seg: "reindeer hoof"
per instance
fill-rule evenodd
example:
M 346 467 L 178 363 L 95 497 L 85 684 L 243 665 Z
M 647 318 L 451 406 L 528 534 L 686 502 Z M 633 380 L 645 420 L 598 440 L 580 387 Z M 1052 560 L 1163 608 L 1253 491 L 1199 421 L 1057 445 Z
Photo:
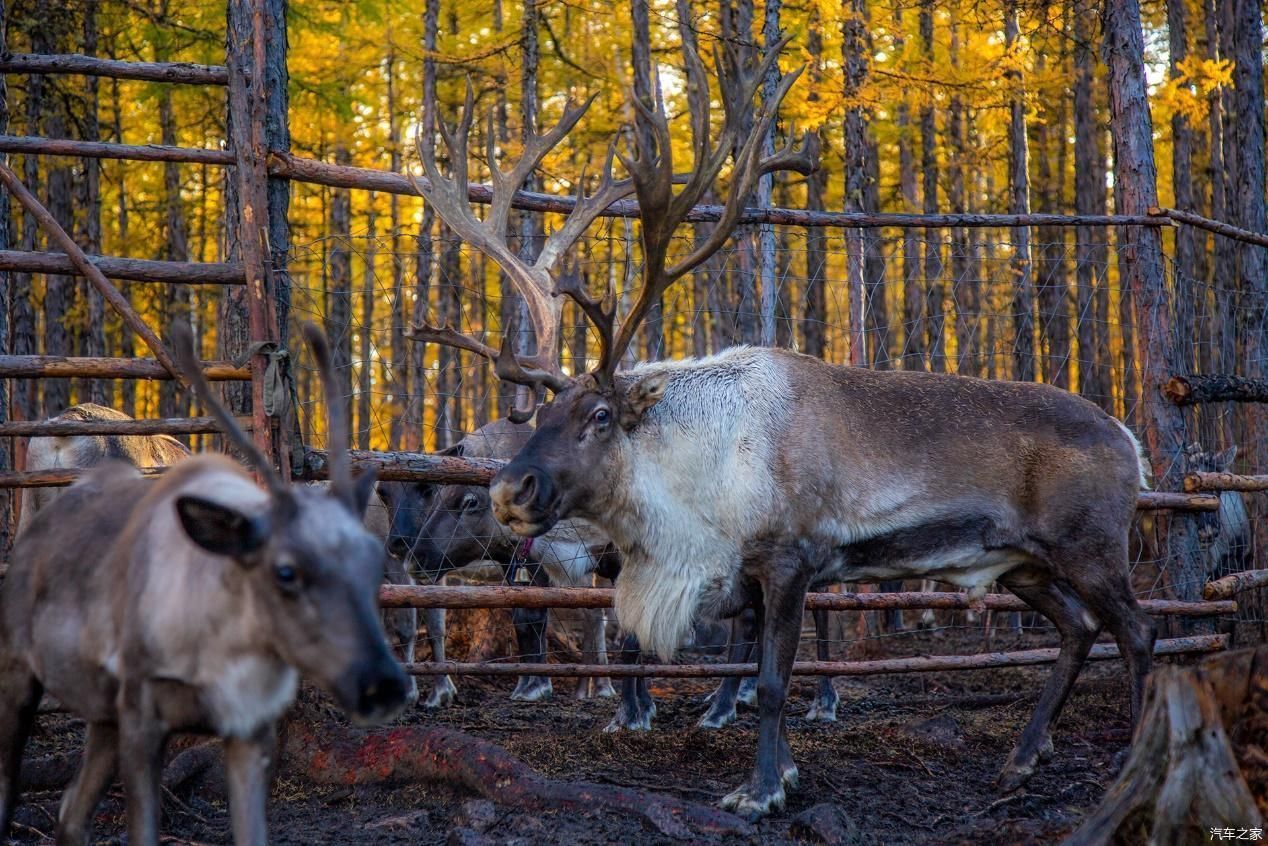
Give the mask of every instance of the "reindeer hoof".
M 553 693 L 553 686 L 549 678 L 537 677 L 521 677 L 510 697 L 512 701 L 539 702 L 550 698 Z
M 1038 753 L 1038 762 L 1045 763 L 1051 760 L 1054 754 L 1054 745 L 1051 736 L 1047 736 L 1040 747 Z
M 780 775 L 782 784 L 786 791 L 791 791 L 796 790 L 799 782 L 799 771 L 796 765 L 791 763 L 782 767 Z
M 832 697 L 817 696 L 811 703 L 806 715 L 806 720 L 837 723 L 837 710 L 839 703 L 839 699 L 834 692 Z
M 745 677 L 741 682 L 736 697 L 736 701 L 741 704 L 752 707 L 755 707 L 757 703 L 757 682 L 755 677 Z
M 632 715 L 620 709 L 603 731 L 607 734 L 617 733 L 623 730 L 632 731 L 650 731 L 653 717 L 655 713 L 654 709 L 642 711 L 641 713 Z
M 419 691 L 416 677 L 410 675 L 407 680 L 406 694 L 405 699 L 407 708 L 413 707 L 418 702 L 419 696 Z
M 424 709 L 434 710 L 452 705 L 456 698 L 456 688 L 449 676 L 442 676 L 437 679 L 431 692 L 423 704 Z
M 773 788 L 761 789 L 746 784 L 724 797 L 720 803 L 723 808 L 745 819 L 752 821 L 784 808 L 786 800 L 785 790 L 781 784 Z
M 722 728 L 736 720 L 737 716 L 735 708 L 731 707 L 728 711 L 720 708 L 712 708 L 704 715 L 700 719 L 697 724 L 697 728 L 705 730 L 714 730 Z
M 598 698 L 611 698 L 616 697 L 617 693 L 610 680 L 605 678 L 600 680 L 593 695 Z
M 608 679 L 602 679 L 601 682 L 593 679 L 583 679 L 576 687 L 573 698 L 577 700 L 584 700 L 594 698 L 609 698 L 615 696 L 615 691 Z

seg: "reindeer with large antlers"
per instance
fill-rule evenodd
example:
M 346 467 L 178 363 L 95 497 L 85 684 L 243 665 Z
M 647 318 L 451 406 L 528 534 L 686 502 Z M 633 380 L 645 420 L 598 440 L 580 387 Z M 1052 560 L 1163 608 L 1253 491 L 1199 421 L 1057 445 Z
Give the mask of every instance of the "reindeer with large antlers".
M 708 258 L 728 238 L 759 175 L 807 165 L 803 152 L 791 148 L 763 157 L 760 145 L 796 73 L 784 75 L 748 130 L 743 119 L 776 50 L 753 69 L 725 50 L 717 63 L 725 112 L 719 143 L 711 143 L 707 78 L 689 37 L 683 37 L 694 166 L 684 184 L 676 181 L 668 122 L 662 102 L 634 102 L 634 152 L 620 156 L 641 209 L 644 288 L 618 328 L 613 310 L 577 290 L 564 289 L 596 324 L 602 345 L 597 368 L 581 377 L 538 381 L 556 392 L 538 411 L 536 432 L 489 489 L 496 517 L 520 535 L 538 536 L 566 517 L 588 519 L 606 532 L 624 558 L 614 604 L 621 625 L 666 659 L 674 654 L 698 614 L 728 615 L 753 602 L 760 616 L 759 737 L 756 765 L 749 780 L 722 800 L 725 806 L 755 817 L 782 806 L 798 775 L 786 737 L 784 706 L 808 588 L 833 582 L 932 577 L 981 592 L 996 579 L 1054 622 L 1061 636 L 1060 655 L 1035 711 L 1000 776 L 1003 789 L 1018 788 L 1052 750 L 1050 730 L 1103 624 L 1114 634 L 1130 671 L 1133 712 L 1138 712 L 1155 636 L 1152 624 L 1131 595 L 1126 542 L 1144 472 L 1138 444 L 1127 428 L 1092 404 L 1055 387 L 916 372 L 881 372 L 837 366 L 785 350 L 739 347 L 704 359 L 647 364 L 619 374 L 615 368 L 650 306 L 679 278 Z M 708 240 L 671 262 L 672 236 L 733 155 L 734 164 L 720 221 Z M 470 214 L 452 182 L 419 186 L 446 220 Z M 538 264 L 534 293 L 541 296 L 561 238 Z M 583 197 L 569 231 L 598 213 Z M 507 249 L 486 244 L 497 261 L 511 258 Z M 604 175 L 609 196 L 623 186 Z M 504 347 L 502 371 L 513 371 Z

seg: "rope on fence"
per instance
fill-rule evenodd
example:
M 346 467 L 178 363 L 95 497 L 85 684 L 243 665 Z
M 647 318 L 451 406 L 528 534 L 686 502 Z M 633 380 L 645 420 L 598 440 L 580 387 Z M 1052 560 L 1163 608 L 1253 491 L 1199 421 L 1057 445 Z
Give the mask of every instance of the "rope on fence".
M 753 676 L 758 674 L 758 664 L 569 664 L 424 662 L 406 665 L 406 671 L 415 675 L 462 675 L 511 676 L 530 675 L 579 678 L 606 677 L 708 678 L 727 676 Z M 857 676 L 937 671 L 941 672 L 1041 665 L 1055 662 L 1059 652 L 1055 647 L 1009 652 L 984 653 L 964 656 L 929 656 L 861 661 L 811 661 L 794 663 L 792 674 L 806 676 Z M 1220 634 L 1163 639 L 1156 642 L 1153 655 L 1160 656 L 1212 653 L 1225 650 L 1229 642 L 1229 635 Z M 1091 651 L 1087 660 L 1110 660 L 1120 656 L 1115 644 L 1096 644 Z

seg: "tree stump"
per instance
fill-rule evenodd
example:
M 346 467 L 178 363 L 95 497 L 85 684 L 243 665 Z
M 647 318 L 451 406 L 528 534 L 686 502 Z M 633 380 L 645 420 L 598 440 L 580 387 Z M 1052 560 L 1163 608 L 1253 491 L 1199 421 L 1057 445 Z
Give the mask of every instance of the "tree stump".
M 1268 647 L 1217 655 L 1192 668 L 1161 666 L 1150 676 L 1143 709 L 1126 763 L 1100 805 L 1065 843 L 1075 846 L 1121 842 L 1146 842 L 1160 846 L 1209 842 L 1211 829 L 1262 829 L 1268 781 Z

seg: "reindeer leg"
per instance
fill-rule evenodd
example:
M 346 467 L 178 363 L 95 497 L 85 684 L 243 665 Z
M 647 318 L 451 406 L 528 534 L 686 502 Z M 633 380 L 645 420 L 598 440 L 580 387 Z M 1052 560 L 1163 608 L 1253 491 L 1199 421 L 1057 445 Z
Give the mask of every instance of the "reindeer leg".
M 0 843 L 5 843 L 19 791 L 19 777 L 22 755 L 32 727 L 43 691 L 42 687 L 25 662 L 0 650 Z
M 806 719 L 828 722 L 836 722 L 839 697 L 834 687 L 832 677 L 822 676 L 819 681 L 816 695 L 806 715 Z M 831 661 L 830 648 L 830 619 L 828 610 L 817 609 L 812 612 L 816 629 L 816 654 L 819 661 Z
M 1100 625 L 1077 595 L 1056 582 L 1036 583 L 1024 581 L 1010 574 L 1002 580 L 1006 587 L 1054 623 L 1060 633 L 1061 643 L 1058 657 L 1039 699 L 1036 709 L 998 778 L 1000 789 L 1007 793 L 1020 787 L 1031 777 L 1039 761 L 1048 759 L 1052 753 L 1051 727 L 1060 711 L 1100 630 Z
M 756 818 L 783 807 L 785 802 L 785 788 L 796 784 L 798 773 L 787 744 L 784 707 L 799 640 L 806 592 L 812 575 L 812 566 L 799 549 L 783 546 L 765 554 L 761 574 L 763 601 L 760 626 L 761 636 L 761 656 L 758 680 L 759 736 L 755 766 L 748 782 L 723 798 L 721 806 L 743 816 Z
M 228 738 L 225 742 L 225 758 L 232 826 L 236 846 L 251 844 L 266 846 L 268 837 L 266 808 L 270 781 L 270 766 L 276 745 L 275 725 L 270 724 L 250 738 Z
M 608 664 L 606 645 L 606 616 L 603 609 L 586 609 L 582 611 L 584 621 L 582 639 L 583 661 L 589 663 Z M 582 699 L 597 697 L 606 698 L 616 696 L 610 678 L 606 677 L 580 678 L 573 698 Z
M 512 613 L 521 659 L 529 663 L 544 663 L 546 659 L 548 610 L 517 608 Z M 538 676 L 521 676 L 510 698 L 515 701 L 538 702 L 549 698 L 554 691 L 550 677 Z M 547 586 L 548 580 L 543 569 L 538 565 L 529 565 L 533 575 L 532 584 L 536 586 Z
M 736 701 L 744 701 L 745 689 L 744 683 L 748 681 L 750 690 L 754 690 L 753 681 L 749 678 L 731 676 L 724 679 L 711 697 L 710 707 L 697 723 L 697 727 L 703 729 L 716 729 L 726 726 L 736 719 Z M 757 614 L 750 609 L 746 609 L 732 620 L 730 643 L 729 642 L 727 663 L 746 663 L 750 661 L 755 647 Z
M 128 837 L 129 846 L 158 846 L 161 815 L 160 791 L 163 754 L 166 743 L 166 732 L 156 714 L 151 692 L 146 684 L 124 680 L 119 695 L 119 759 L 127 805 Z
M 445 662 L 445 646 L 446 614 L 445 609 L 431 608 L 424 610 L 424 618 L 433 662 Z M 434 677 L 432 691 L 425 701 L 423 707 L 429 709 L 445 707 L 453 703 L 456 697 L 456 688 L 449 675 Z
M 648 691 L 645 677 L 622 677 L 620 681 L 620 700 L 617 711 L 611 722 L 604 729 L 604 733 L 613 733 L 622 730 L 645 731 L 650 730 L 652 720 L 656 713 L 656 706 Z M 637 638 L 631 634 L 627 634 L 622 641 L 618 660 L 623 664 L 634 664 L 639 662 L 641 652 Z
M 417 609 L 413 608 L 384 609 L 383 614 L 384 625 L 394 651 L 402 664 L 414 663 L 417 635 Z M 385 581 L 390 584 L 413 585 L 414 581 L 407 572 L 404 562 L 395 556 L 386 555 L 384 572 Z M 407 678 L 406 698 L 408 704 L 412 706 L 417 702 L 419 694 L 416 676 L 410 675 Z
M 85 745 L 81 762 L 74 779 L 64 792 L 58 814 L 56 840 L 59 846 L 82 846 L 88 842 L 91 828 L 92 815 L 114 774 L 118 760 L 119 733 L 116 725 L 105 723 L 90 723 L 87 727 Z

